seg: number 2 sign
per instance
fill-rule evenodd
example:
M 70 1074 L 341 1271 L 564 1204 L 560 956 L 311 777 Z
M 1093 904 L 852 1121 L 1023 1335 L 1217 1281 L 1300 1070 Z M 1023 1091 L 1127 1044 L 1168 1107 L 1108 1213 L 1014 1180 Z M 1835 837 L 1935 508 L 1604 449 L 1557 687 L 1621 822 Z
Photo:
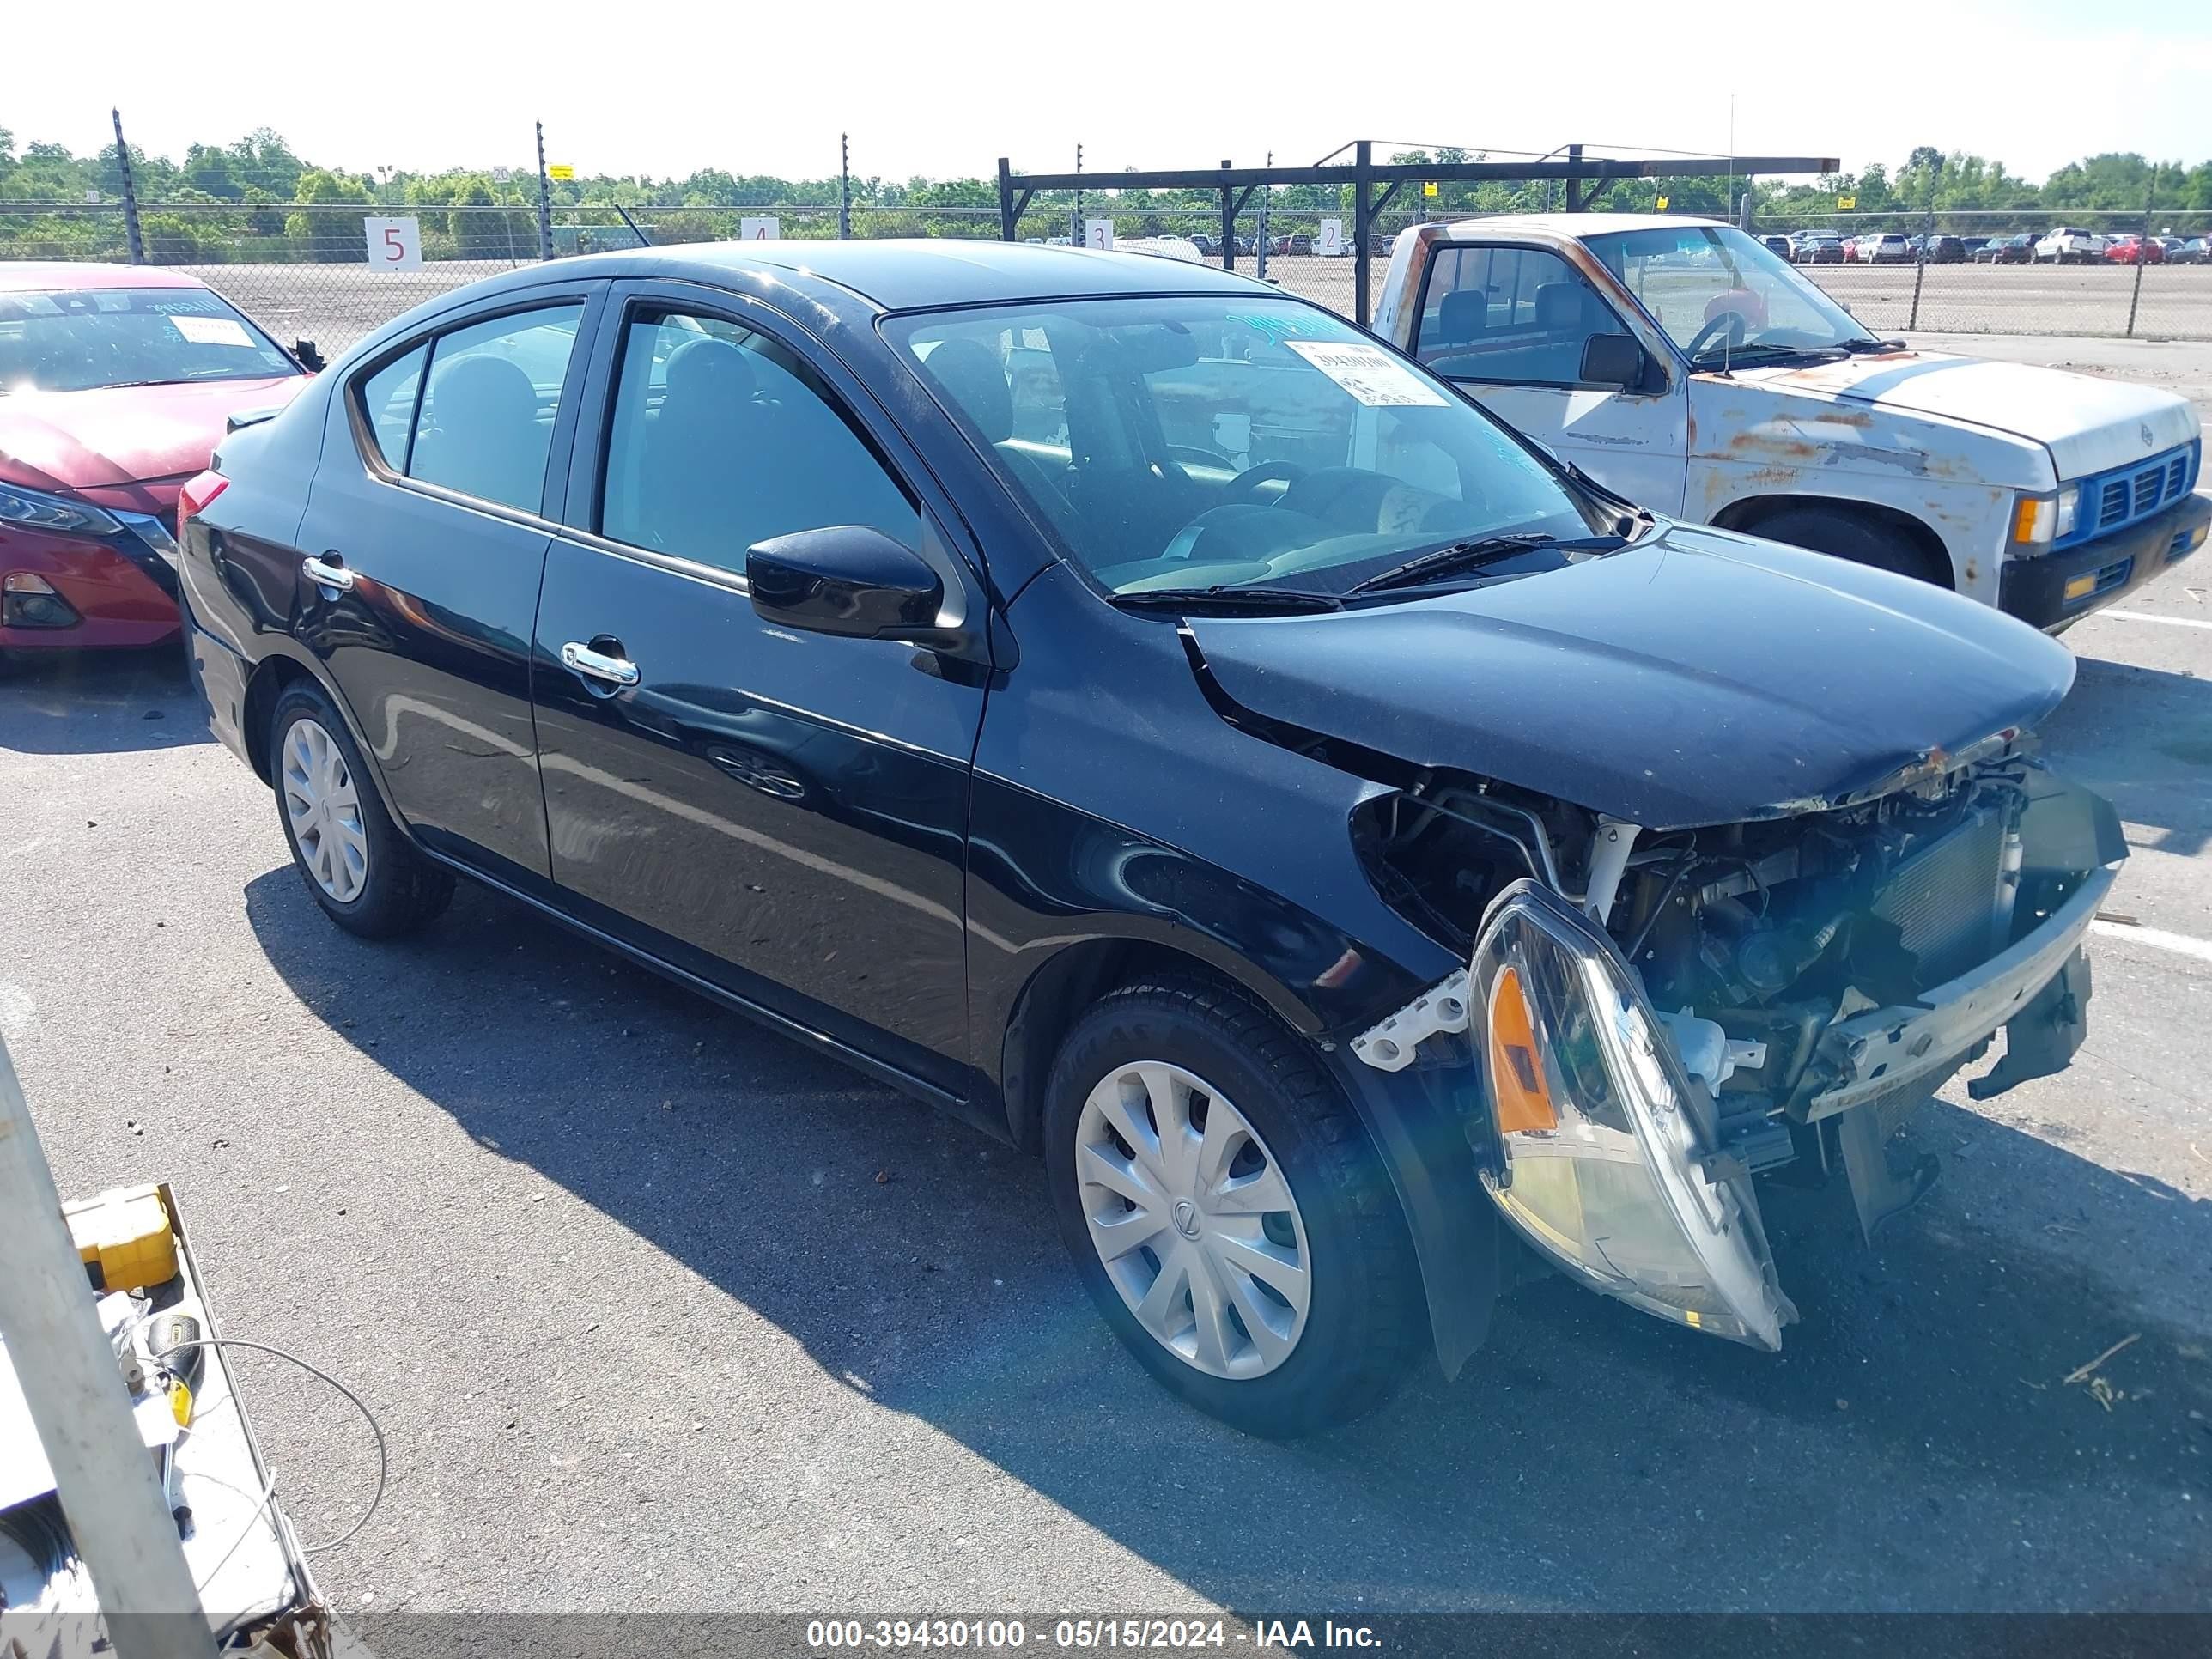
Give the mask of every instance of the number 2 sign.
M 419 270 L 422 266 L 419 220 L 415 217 L 386 217 L 366 216 L 364 220 L 368 264 L 373 268 L 391 270 Z

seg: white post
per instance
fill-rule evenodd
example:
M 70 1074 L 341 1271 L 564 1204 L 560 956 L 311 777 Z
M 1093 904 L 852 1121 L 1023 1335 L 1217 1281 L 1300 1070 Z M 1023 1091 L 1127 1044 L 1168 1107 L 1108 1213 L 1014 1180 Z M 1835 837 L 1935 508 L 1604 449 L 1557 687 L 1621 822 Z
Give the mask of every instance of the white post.
M 0 1042 L 0 1214 L 9 1218 L 0 1273 L 0 1333 L 52 1469 L 71 1535 L 90 1574 L 106 1628 L 120 1659 L 209 1659 L 212 1638 L 149 1453 L 132 1419 L 130 1400 L 63 1217 L 61 1203 L 4 1044 Z

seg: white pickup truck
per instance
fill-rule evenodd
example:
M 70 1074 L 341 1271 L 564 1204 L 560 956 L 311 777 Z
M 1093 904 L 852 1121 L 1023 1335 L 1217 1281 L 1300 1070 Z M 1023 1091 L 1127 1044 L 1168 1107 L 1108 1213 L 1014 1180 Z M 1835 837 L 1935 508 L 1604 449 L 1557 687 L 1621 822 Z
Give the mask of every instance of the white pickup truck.
M 2029 366 L 1917 351 L 1877 338 L 1814 283 L 1753 238 L 1729 226 L 1667 216 L 1583 214 L 1506 216 L 1415 226 L 1398 235 L 1374 318 L 1375 331 L 1468 391 L 1485 408 L 1614 490 L 1657 512 L 1814 549 L 1943 584 L 2054 632 L 2147 581 L 2205 541 L 2212 502 L 2197 495 L 2203 436 L 2194 407 L 2170 393 Z

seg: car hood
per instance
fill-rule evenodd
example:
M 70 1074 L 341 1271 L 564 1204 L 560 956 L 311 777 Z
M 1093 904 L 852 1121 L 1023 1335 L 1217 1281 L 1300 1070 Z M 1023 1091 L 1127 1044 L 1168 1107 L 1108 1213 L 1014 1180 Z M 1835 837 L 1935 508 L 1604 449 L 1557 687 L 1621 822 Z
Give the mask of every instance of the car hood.
M 1737 370 L 1735 378 L 1774 388 L 1970 423 L 2043 444 L 2051 451 L 2062 479 L 2081 477 L 2139 461 L 2198 436 L 2201 423 L 2192 405 L 2180 397 L 2125 383 L 2023 364 L 1906 350 L 1860 356 L 1798 369 Z
M 2003 730 L 2031 728 L 2057 705 L 2073 681 L 2073 658 L 2062 646 L 1990 608 L 1922 583 L 1790 548 L 1702 528 L 1672 525 L 1620 552 L 1546 574 L 1401 604 L 1309 616 L 1188 620 L 1201 669 L 1237 714 L 1358 745 L 1415 766 L 1450 769 L 1533 790 L 1658 830 L 1795 815 L 1875 795 Z
M 192 473 L 205 467 L 231 413 L 287 403 L 311 381 L 307 375 L 288 376 L 58 392 L 19 392 L 0 398 L 0 476 L 31 488 L 98 490 Z

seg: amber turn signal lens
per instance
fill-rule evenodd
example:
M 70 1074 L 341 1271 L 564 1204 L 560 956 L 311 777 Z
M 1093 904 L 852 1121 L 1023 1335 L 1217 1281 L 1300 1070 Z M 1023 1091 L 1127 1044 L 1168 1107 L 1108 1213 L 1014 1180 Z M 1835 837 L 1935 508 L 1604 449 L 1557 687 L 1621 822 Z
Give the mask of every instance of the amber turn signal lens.
M 1488 1018 L 1489 1060 L 1498 1127 L 1500 1133 L 1554 1130 L 1559 1120 L 1548 1091 L 1529 1009 L 1516 969 L 1508 966 L 1501 970 L 1493 987 Z

